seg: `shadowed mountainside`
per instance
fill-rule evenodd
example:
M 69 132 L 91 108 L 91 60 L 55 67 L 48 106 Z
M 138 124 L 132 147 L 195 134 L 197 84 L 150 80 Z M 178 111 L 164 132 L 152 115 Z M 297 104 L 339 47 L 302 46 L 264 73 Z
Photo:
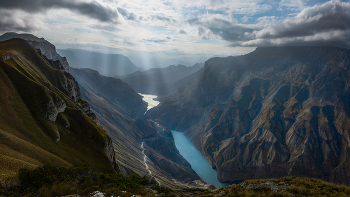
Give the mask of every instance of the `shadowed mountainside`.
M 331 47 L 268 47 L 256 49 L 253 53 L 237 57 L 213 58 L 206 61 L 204 68 L 192 75 L 183 86 L 167 97 L 156 107 L 147 112 L 147 116 L 156 119 L 173 129 L 182 130 L 207 159 L 212 166 L 218 170 L 218 177 L 220 181 L 230 181 L 260 178 L 273 178 L 292 175 L 311 177 L 342 184 L 350 185 L 350 140 L 349 136 L 350 126 L 350 80 L 350 50 Z
M 100 125 L 86 115 L 94 116 L 93 112 L 85 114 L 81 110 L 91 111 L 87 102 L 80 98 L 80 91 L 74 78 L 64 70 L 59 61 L 53 61 L 37 53 L 35 49 L 23 39 L 17 38 L 0 42 L 0 55 L 13 54 L 13 58 L 4 61 L 0 59 L 0 158 L 0 167 L 1 181 L 7 181 L 15 177 L 19 169 L 24 167 L 33 168 L 46 164 L 61 165 L 68 165 L 86 164 L 94 166 L 99 170 L 110 173 L 115 173 L 111 161 L 114 161 L 114 154 L 111 140 Z M 116 164 L 114 169 L 119 170 Z
M 103 75 L 111 77 L 118 75 L 126 75 L 143 69 L 137 66 L 130 61 L 128 57 L 120 54 L 106 54 L 77 49 L 67 49 L 65 50 L 61 49 L 57 49 L 58 53 L 62 55 L 67 57 L 67 58 L 70 63 L 71 67 L 78 68 L 89 68 L 97 71 Z
M 190 67 L 179 65 L 172 65 L 165 68 L 153 68 L 143 72 L 139 71 L 131 74 L 119 77 L 120 79 L 132 86 L 135 91 L 141 93 L 145 94 L 166 95 L 175 90 L 176 85 L 174 85 L 176 82 L 193 73 L 194 73 L 203 67 L 204 63 L 198 63 Z

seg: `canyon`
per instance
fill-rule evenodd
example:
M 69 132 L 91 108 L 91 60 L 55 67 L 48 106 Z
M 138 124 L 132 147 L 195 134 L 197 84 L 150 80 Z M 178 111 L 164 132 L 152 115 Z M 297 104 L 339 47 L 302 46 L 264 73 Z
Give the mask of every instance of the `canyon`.
M 0 39 L 7 37 L 23 37 L 0 42 L 0 54 L 5 56 L 11 54 L 12 58 L 1 60 L 2 90 L 2 102 L 8 105 L 1 105 L 0 127 L 2 146 L 2 155 L 6 157 L 6 167 L 1 172 L 4 177 L 13 177 L 16 171 L 23 166 L 32 168 L 47 163 L 69 165 L 85 163 L 97 166 L 101 171 L 120 173 L 126 176 L 134 174 L 141 176 L 148 175 L 156 180 L 159 185 L 177 189 L 186 188 L 214 188 L 209 181 L 203 182 L 194 168 L 177 148 L 174 130 L 182 132 L 200 152 L 217 174 L 218 181 L 230 183 L 253 179 L 274 178 L 289 176 L 310 177 L 341 184 L 349 185 L 349 166 L 350 84 L 349 80 L 350 50 L 333 47 L 264 47 L 242 56 L 208 59 L 203 66 L 198 64 L 194 67 L 175 66 L 130 74 L 121 79 L 103 76 L 97 71 L 87 68 L 79 68 L 70 67 L 66 58 L 59 55 L 54 46 L 44 39 L 31 35 L 5 34 Z M 157 102 L 148 105 L 143 99 L 153 100 L 152 96 L 147 94 L 157 94 Z M 179 69 L 183 72 L 164 81 L 164 77 Z M 152 76 L 158 85 L 148 88 Z M 27 150 L 35 150 L 30 155 Z M 218 182 L 216 186 L 226 186 Z M 142 83 L 136 83 L 139 77 Z M 16 165 L 7 165 L 19 161 Z M 71 148 L 73 157 L 69 156 Z
M 201 152 L 207 159 L 213 168 L 217 169 L 219 181 L 233 181 L 264 178 L 276 178 L 286 176 L 312 177 L 340 184 L 349 184 L 349 111 L 349 74 L 350 50 L 332 47 L 261 47 L 248 54 L 241 56 L 221 58 L 213 58 L 206 61 L 204 68 L 193 74 L 185 80 L 180 88 L 161 100 L 160 104 L 147 112 L 146 117 L 157 120 L 172 129 L 182 131 Z

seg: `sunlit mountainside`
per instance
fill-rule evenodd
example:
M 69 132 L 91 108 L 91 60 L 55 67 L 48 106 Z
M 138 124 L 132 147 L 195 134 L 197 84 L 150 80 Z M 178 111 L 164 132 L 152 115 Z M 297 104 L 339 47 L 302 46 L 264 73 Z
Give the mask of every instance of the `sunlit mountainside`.
M 10 54 L 14 56 L 6 61 L 1 60 L 1 111 L 0 121 L 1 141 L 1 180 L 14 180 L 19 169 L 23 167 L 34 168 L 44 164 L 63 165 L 67 166 L 81 164 L 93 165 L 103 172 L 114 172 L 112 164 L 108 157 L 114 158 L 113 148 L 110 156 L 105 151 L 112 146 L 110 138 L 100 126 L 80 109 L 86 102 L 81 98 L 79 90 L 74 86 L 75 80 L 70 74 L 66 72 L 60 63 L 48 59 L 40 54 L 23 39 L 11 39 L 0 43 L 0 55 Z

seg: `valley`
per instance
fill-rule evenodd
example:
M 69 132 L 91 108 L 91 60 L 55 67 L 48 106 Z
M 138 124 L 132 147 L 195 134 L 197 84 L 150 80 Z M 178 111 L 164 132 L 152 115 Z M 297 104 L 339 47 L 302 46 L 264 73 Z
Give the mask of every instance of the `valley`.
M 0 117 L 0 136 L 3 156 L 1 174 L 8 181 L 16 183 L 16 172 L 23 167 L 31 169 L 47 164 L 71 166 L 86 164 L 94 166 L 101 172 L 116 173 L 126 177 L 148 177 L 156 185 L 182 191 L 189 189 L 225 191 L 219 187 L 235 188 L 235 184 L 254 179 L 274 179 L 293 176 L 315 178 L 335 183 L 348 185 L 349 153 L 349 90 L 350 50 L 332 47 L 273 47 L 259 48 L 246 55 L 222 58 L 211 58 L 202 65 L 197 64 L 192 67 L 174 66 L 131 73 L 118 78 L 105 76 L 90 68 L 75 68 L 68 65 L 69 60 L 57 54 L 54 46 L 44 39 L 39 39 L 32 35 L 6 34 L 15 38 L 0 42 L 0 54 L 10 57 L 1 61 L 2 91 L 6 93 L 1 98 L 8 106 L 0 105 L 4 113 Z M 52 55 L 56 61 L 47 58 L 43 53 Z M 60 59 L 68 62 L 65 66 L 60 63 Z M 181 74 L 171 77 L 173 71 Z M 35 151 L 29 154 L 27 149 Z M 19 149 L 15 144 L 21 144 Z

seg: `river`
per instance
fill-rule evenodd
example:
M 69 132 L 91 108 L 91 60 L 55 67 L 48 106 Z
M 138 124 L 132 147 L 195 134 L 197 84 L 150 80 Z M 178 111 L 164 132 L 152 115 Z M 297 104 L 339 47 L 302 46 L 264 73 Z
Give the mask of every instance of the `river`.
M 173 136 L 174 136 L 175 144 L 180 153 L 190 164 L 192 168 L 198 175 L 201 179 L 210 184 L 212 184 L 216 187 L 224 187 L 230 184 L 226 183 L 222 183 L 218 181 L 217 175 L 217 171 L 211 167 L 206 159 L 194 146 L 190 141 L 183 133 L 178 131 L 172 130 Z M 160 101 L 153 100 L 158 97 L 155 95 L 143 94 L 139 93 L 143 98 L 144 101 L 148 103 L 148 110 L 158 105 Z M 147 166 L 146 161 L 145 164 Z
M 181 155 L 190 163 L 193 170 L 198 174 L 201 179 L 210 184 L 212 184 L 216 187 L 224 187 L 230 184 L 226 183 L 223 183 L 218 181 L 217 175 L 217 171 L 211 167 L 206 159 L 194 146 L 190 141 L 183 133 L 178 131 L 172 130 L 173 136 L 174 136 L 175 144 Z
M 147 111 L 152 108 L 158 105 L 159 103 L 159 101 L 155 100 L 157 97 L 156 95 L 146 94 L 137 93 L 140 95 L 141 95 L 143 100 L 148 103 Z

